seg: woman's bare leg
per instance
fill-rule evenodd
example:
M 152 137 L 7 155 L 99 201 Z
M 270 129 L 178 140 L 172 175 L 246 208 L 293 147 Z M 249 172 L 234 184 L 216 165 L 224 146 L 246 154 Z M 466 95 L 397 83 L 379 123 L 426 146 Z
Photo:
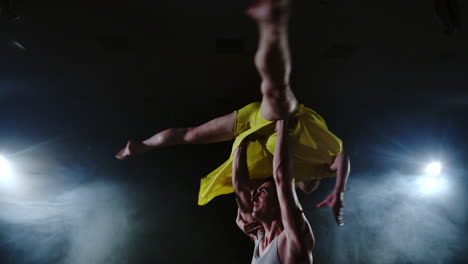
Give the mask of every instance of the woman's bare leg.
M 247 14 L 257 22 L 259 30 L 259 38 L 258 49 L 255 58 L 255 64 L 262 79 L 261 90 L 263 95 L 262 99 L 261 112 L 264 118 L 271 121 L 287 118 L 297 110 L 298 102 L 293 93 L 290 86 L 291 61 L 288 40 L 288 24 L 290 9 L 289 10 L 290 0 L 258 0 L 247 10 Z M 305 192 L 309 193 L 314 191 L 319 187 L 320 180 L 298 182 L 298 187 Z
M 258 49 L 255 58 L 255 65 L 262 79 L 261 88 L 262 96 L 261 112 L 263 117 L 267 120 L 273 121 L 286 118 L 297 110 L 298 103 L 291 89 L 290 84 L 291 61 L 289 49 L 288 38 L 289 0 L 257 0 L 252 6 L 248 8 L 247 14 L 257 22 L 259 30 L 259 38 Z

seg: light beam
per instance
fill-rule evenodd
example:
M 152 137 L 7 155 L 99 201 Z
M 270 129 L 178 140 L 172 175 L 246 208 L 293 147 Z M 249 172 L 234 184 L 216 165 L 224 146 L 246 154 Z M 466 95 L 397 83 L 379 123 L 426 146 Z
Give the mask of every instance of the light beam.
M 426 169 L 426 173 L 427 173 L 431 176 L 438 176 L 440 174 L 442 167 L 441 163 L 440 162 L 436 162 L 434 161 L 427 165 Z
M 7 159 L 2 156 L 0 156 L 0 178 L 2 178 L 6 177 L 10 175 L 11 168 L 9 163 Z

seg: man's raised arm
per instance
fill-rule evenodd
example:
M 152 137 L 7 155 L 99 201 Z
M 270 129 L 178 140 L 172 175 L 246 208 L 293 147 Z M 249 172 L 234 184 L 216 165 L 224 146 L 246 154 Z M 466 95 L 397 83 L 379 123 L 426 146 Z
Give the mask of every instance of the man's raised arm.
M 287 236 L 293 251 L 298 250 L 303 253 L 305 253 L 314 246 L 314 239 L 312 231 L 307 219 L 303 213 L 301 205 L 297 197 L 295 189 L 295 183 L 291 157 L 288 141 L 287 120 L 276 120 L 277 139 L 273 163 L 273 173 L 277 191 L 283 225 Z
M 236 222 L 237 226 L 247 235 L 253 240 L 258 240 L 258 232 L 263 230 L 263 226 L 252 217 L 252 204 L 250 190 L 251 192 L 250 185 L 249 174 L 247 164 L 246 151 L 248 142 L 244 142 L 235 150 L 234 155 L 232 171 L 232 182 L 236 197 L 236 200 L 238 207 Z
M 242 142 L 239 147 L 235 150 L 234 155 L 232 167 L 232 182 L 234 191 L 236 196 L 236 200 L 240 211 L 241 216 L 246 220 L 251 220 L 249 219 L 245 219 L 247 214 L 251 216 L 247 218 L 251 218 L 252 208 L 251 196 L 250 192 L 249 181 L 249 174 L 247 165 L 246 154 L 246 142 Z

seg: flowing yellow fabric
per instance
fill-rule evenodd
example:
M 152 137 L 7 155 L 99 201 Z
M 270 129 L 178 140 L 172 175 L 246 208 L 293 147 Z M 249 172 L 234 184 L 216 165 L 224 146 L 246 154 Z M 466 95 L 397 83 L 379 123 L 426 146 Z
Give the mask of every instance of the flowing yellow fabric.
M 232 164 L 234 152 L 246 137 L 250 142 L 247 146 L 247 163 L 250 179 L 260 179 L 272 177 L 272 164 L 276 141 L 275 123 L 264 119 L 261 114 L 260 107 L 260 102 L 254 102 L 236 111 L 235 139 L 229 159 L 215 170 L 201 180 L 198 204 L 205 205 L 216 196 L 233 192 L 232 181 Z M 296 126 L 290 130 L 290 144 L 292 145 L 293 165 L 296 182 L 337 176 L 329 170 L 329 166 L 333 161 L 334 157 L 342 153 L 342 141 L 329 131 L 323 118 L 313 110 L 301 105 L 294 116 L 298 122 Z

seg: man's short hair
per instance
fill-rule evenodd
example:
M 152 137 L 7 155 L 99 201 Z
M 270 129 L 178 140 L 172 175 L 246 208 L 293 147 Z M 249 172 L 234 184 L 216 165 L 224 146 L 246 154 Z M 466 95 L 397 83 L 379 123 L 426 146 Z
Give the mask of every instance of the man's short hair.
M 265 178 L 263 182 L 263 183 L 270 182 L 275 183 L 274 178 L 272 175 L 271 177 Z

